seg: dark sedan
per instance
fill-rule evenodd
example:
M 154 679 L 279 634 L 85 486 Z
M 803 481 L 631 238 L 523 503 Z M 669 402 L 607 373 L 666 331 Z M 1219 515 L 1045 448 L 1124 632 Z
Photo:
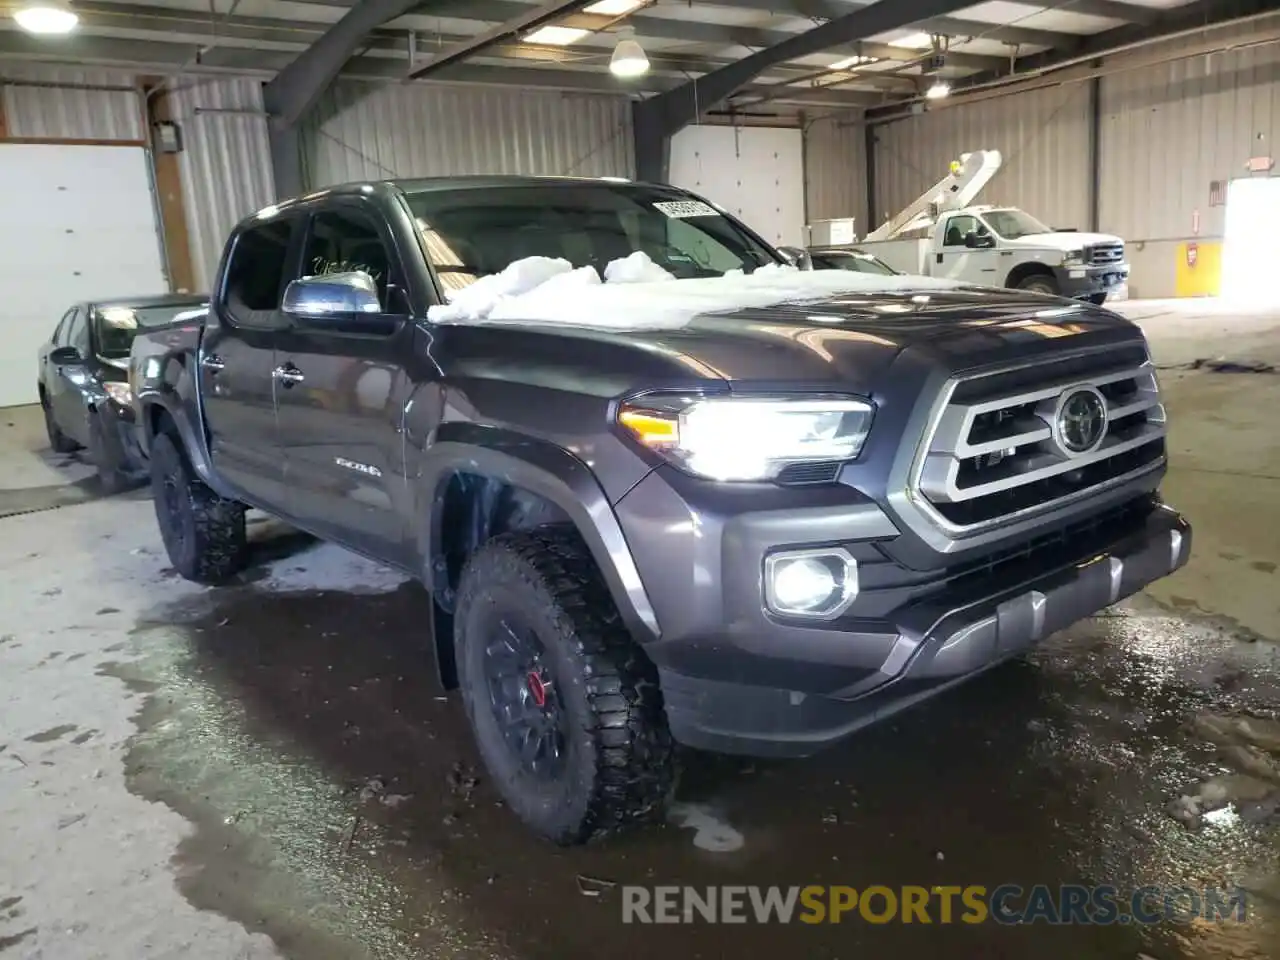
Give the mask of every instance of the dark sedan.
M 877 257 L 857 249 L 839 248 L 810 248 L 809 253 L 814 269 L 836 269 L 880 275 L 893 275 L 899 273 Z
M 38 389 L 50 443 L 55 451 L 65 453 L 87 447 L 105 492 L 116 492 L 142 476 L 143 467 L 133 429 L 132 399 L 128 382 L 130 348 L 137 333 L 187 321 L 204 313 L 208 298 L 194 295 L 164 295 L 78 304 L 70 308 L 58 324 L 49 341 L 41 347 L 38 360 Z

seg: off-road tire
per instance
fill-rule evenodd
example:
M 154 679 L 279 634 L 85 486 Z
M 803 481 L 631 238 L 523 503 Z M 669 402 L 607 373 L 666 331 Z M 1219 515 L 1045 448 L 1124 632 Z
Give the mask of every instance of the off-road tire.
M 103 494 L 110 496 L 121 492 L 134 484 L 129 475 L 120 469 L 120 465 L 113 460 L 108 450 L 102 424 L 97 415 L 91 413 L 89 424 L 89 454 L 95 466 L 98 483 Z
M 53 452 L 65 454 L 73 452 L 79 448 L 79 444 L 63 433 L 56 423 L 49 400 L 42 390 L 40 394 L 40 401 L 48 438 Z
M 1051 276 L 1043 274 L 1033 274 L 1019 281 L 1017 285 L 1018 289 L 1026 290 L 1032 292 L 1056 296 L 1060 294 L 1060 289 L 1055 279 Z
M 196 477 L 177 439 L 170 433 L 160 433 L 152 441 L 150 455 L 152 497 L 163 541 L 173 568 L 186 579 L 203 584 L 215 584 L 225 581 L 243 569 L 247 559 L 245 511 L 243 505 L 219 496 Z
M 626 629 L 587 549 L 575 531 L 545 527 L 535 531 L 504 534 L 488 542 L 469 559 L 462 573 L 455 616 L 455 651 L 461 694 L 482 756 L 497 789 L 513 812 L 536 832 L 560 845 L 584 843 L 661 814 L 671 793 L 675 768 L 673 743 L 666 719 L 656 670 Z M 525 769 L 501 732 L 492 705 L 485 667 L 485 643 L 496 620 L 520 617 L 541 643 L 550 682 L 557 687 L 565 715 L 566 768 L 550 780 L 538 778 Z

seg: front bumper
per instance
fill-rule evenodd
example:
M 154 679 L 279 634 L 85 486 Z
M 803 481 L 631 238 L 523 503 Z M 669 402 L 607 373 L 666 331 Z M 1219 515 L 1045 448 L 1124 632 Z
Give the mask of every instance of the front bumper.
M 1094 294 L 1111 292 L 1119 289 L 1127 283 L 1129 272 L 1128 263 L 1115 263 L 1106 265 L 1086 266 L 1061 266 L 1054 268 L 1061 296 L 1072 298 L 1081 298 Z
M 1184 518 L 1147 495 L 1142 495 L 1032 545 L 935 571 L 911 571 L 888 559 L 876 542 L 839 542 L 860 558 L 866 588 L 847 615 L 822 625 L 779 619 L 763 611 L 760 599 L 761 556 L 774 547 L 813 544 L 815 529 L 852 529 L 885 540 L 870 512 L 855 505 L 763 514 L 718 523 L 706 520 L 689 543 L 691 569 L 683 571 L 669 542 L 666 566 L 648 591 L 657 603 L 663 638 L 645 646 L 658 668 L 672 734 L 684 745 L 721 752 L 780 757 L 809 755 L 869 724 L 927 698 L 1029 649 L 1046 636 L 1133 594 L 1187 563 L 1192 533 Z M 641 545 L 648 541 L 627 509 L 630 496 L 618 506 L 629 539 Z M 632 511 L 656 501 L 642 492 Z M 680 525 L 670 524 L 666 536 L 680 541 Z M 639 556 L 642 575 L 654 570 Z
M 147 471 L 147 462 L 140 446 L 134 412 L 129 408 L 124 408 L 108 400 L 100 403 L 97 412 L 103 425 L 104 454 L 108 461 L 108 467 L 136 479 L 142 477 Z

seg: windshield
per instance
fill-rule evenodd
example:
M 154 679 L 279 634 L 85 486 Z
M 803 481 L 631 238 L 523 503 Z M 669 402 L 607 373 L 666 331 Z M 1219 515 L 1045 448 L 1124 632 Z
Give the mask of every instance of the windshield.
M 1028 235 L 1050 233 L 1051 229 L 1023 211 L 1015 209 L 985 211 L 983 216 L 991 228 L 1001 237 L 1007 239 L 1016 239 Z
M 811 258 L 815 269 L 836 269 L 880 275 L 894 275 L 896 272 L 886 264 L 869 254 L 848 251 L 831 251 L 812 254 Z
M 172 303 L 163 305 L 134 307 L 122 305 L 112 305 L 97 307 L 94 312 L 94 323 L 98 356 L 108 360 L 125 360 L 129 358 L 132 343 L 139 331 L 162 327 L 186 318 L 193 310 L 203 309 L 204 301 L 197 300 L 187 303 Z
M 580 184 L 553 183 L 477 188 L 440 189 L 407 194 L 407 203 L 416 218 L 432 263 L 446 289 L 459 290 L 483 276 L 498 273 L 514 261 L 535 256 L 564 258 L 576 267 L 592 266 L 602 273 L 610 262 L 642 250 L 658 265 L 678 278 L 718 277 L 735 268 L 750 273 L 758 266 L 781 262 L 771 250 L 718 210 L 675 189 L 586 180 Z

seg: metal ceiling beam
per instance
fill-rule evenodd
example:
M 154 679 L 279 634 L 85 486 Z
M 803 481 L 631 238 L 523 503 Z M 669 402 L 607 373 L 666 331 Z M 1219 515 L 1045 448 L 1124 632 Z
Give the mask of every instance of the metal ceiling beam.
M 1157 8 L 1113 0 L 1068 0 L 1060 6 L 1053 7 L 1057 11 L 1101 17 L 1136 24 L 1150 24 L 1159 17 L 1161 10 Z
M 1008 67 L 967 77 L 956 85 L 956 93 L 965 87 L 1016 77 L 1020 73 L 1050 68 L 1059 63 L 1100 56 L 1119 47 L 1131 44 L 1157 41 L 1163 36 L 1201 27 L 1208 27 L 1237 18 L 1280 11 L 1280 0 L 1195 0 L 1181 6 L 1158 11 L 1159 17 L 1146 24 L 1132 23 L 1096 34 L 1078 37 L 1074 43 L 1055 50 L 1019 58 L 1011 74 Z
M 761 51 L 637 106 L 636 117 L 646 117 L 644 125 L 648 132 L 662 131 L 661 138 L 665 138 L 695 119 L 700 112 L 717 104 L 776 64 L 822 52 L 861 40 L 873 35 L 908 26 L 924 18 L 945 15 L 971 4 L 972 0 L 896 0 L 892 3 L 874 3 Z M 919 52 L 911 51 L 912 56 L 921 56 Z
M 422 0 L 361 0 L 265 86 L 264 97 L 268 111 L 274 115 L 278 127 L 292 127 L 311 107 L 374 29 L 414 8 L 423 6 Z
M 423 78 L 443 68 L 470 58 L 480 51 L 506 40 L 519 39 L 521 34 L 575 13 L 592 0 L 551 0 L 534 7 L 526 7 L 525 11 L 476 36 L 450 45 L 413 70 L 409 75 L 410 79 Z

